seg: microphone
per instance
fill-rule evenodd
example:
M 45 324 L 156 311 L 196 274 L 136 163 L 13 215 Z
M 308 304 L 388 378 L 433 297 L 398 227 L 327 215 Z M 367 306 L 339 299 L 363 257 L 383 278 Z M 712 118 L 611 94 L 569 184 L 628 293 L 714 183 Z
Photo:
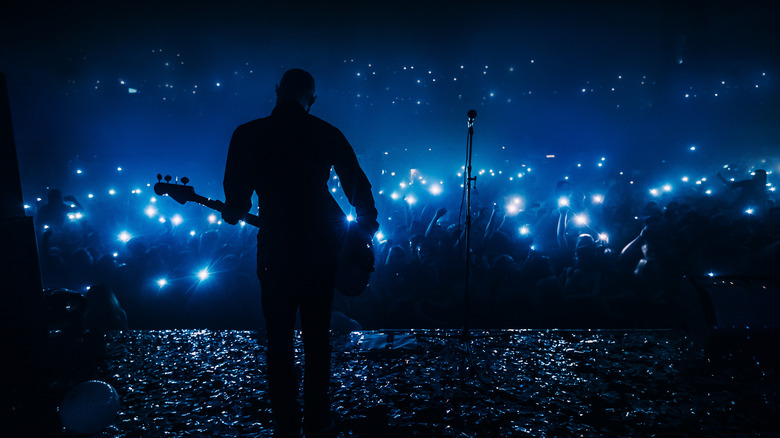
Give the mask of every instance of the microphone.
M 468 111 L 467 115 L 470 122 L 471 122 L 476 118 L 477 112 L 473 109 L 472 109 Z

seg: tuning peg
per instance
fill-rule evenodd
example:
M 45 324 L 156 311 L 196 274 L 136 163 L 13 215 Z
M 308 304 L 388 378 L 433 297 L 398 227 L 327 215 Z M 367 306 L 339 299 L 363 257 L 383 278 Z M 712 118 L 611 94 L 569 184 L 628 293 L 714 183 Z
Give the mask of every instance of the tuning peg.
M 166 175 L 164 179 L 165 179 L 166 183 L 169 183 L 172 178 L 170 175 Z
M 185 176 L 181 178 L 181 182 L 185 185 L 189 182 L 189 178 Z
M 162 179 L 162 175 L 158 173 L 157 176 L 158 183 L 159 181 L 160 183 Z

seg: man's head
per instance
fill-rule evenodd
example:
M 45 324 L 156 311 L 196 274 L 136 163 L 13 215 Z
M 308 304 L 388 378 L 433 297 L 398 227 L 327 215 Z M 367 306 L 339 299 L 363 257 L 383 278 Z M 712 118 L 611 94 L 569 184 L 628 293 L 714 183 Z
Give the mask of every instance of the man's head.
M 277 103 L 288 102 L 299 103 L 308 111 L 316 98 L 314 94 L 315 88 L 314 78 L 306 71 L 299 69 L 292 69 L 285 72 L 280 82 L 276 87 L 277 99 Z

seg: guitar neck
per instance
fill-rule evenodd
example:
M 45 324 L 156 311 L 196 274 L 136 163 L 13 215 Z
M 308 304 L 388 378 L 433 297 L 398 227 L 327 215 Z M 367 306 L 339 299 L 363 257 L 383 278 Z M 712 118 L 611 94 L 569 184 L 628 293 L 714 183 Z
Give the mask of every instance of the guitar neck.
M 213 200 L 200 195 L 194 194 L 192 196 L 192 201 L 204 206 L 220 212 L 224 209 L 224 202 L 217 200 Z M 249 213 L 242 219 L 247 223 L 251 225 L 259 228 L 260 224 L 259 216 Z

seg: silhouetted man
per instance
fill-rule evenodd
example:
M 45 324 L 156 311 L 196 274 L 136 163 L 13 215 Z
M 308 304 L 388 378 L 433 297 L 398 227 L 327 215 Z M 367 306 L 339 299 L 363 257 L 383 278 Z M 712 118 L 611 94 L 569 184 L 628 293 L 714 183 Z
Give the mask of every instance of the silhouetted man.
M 241 125 L 233 133 L 229 149 L 223 186 L 226 198 L 223 220 L 234 225 L 250 210 L 253 191 L 258 194 L 260 225 L 258 236 L 258 274 L 268 339 L 268 378 L 273 414 L 279 436 L 299 436 L 301 423 L 300 407 L 297 402 L 298 388 L 294 359 L 293 340 L 296 311 L 300 309 L 300 315 L 305 357 L 303 430 L 307 437 L 326 436 L 333 428 L 336 418 L 330 412 L 328 390 L 330 375 L 330 348 L 329 327 L 339 238 L 345 233 L 347 219 L 327 188 L 331 166 L 335 169 L 348 200 L 356 209 L 356 221 L 363 238 L 369 242 L 378 228 L 377 215 L 369 181 L 359 165 L 353 149 L 340 131 L 326 122 L 307 113 L 315 100 L 313 76 L 303 70 L 293 69 L 285 73 L 276 88 L 277 103 L 270 116 Z

